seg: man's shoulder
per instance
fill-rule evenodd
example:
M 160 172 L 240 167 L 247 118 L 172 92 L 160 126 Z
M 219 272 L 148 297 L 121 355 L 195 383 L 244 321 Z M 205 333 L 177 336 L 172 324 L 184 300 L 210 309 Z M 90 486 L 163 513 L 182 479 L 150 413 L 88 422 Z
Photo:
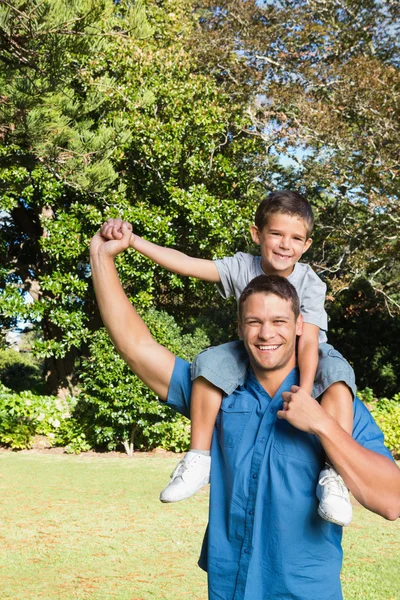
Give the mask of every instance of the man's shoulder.
M 361 445 L 369 449 L 385 456 L 393 460 L 393 458 L 390 452 L 384 443 L 384 437 L 383 433 L 375 421 L 369 410 L 361 400 L 356 396 L 354 400 L 354 413 L 353 438 Z
M 174 368 L 171 378 L 168 391 L 168 395 L 166 403 L 169 407 L 187 417 L 190 417 L 190 401 L 192 388 L 191 373 L 191 365 L 186 361 L 176 356 Z

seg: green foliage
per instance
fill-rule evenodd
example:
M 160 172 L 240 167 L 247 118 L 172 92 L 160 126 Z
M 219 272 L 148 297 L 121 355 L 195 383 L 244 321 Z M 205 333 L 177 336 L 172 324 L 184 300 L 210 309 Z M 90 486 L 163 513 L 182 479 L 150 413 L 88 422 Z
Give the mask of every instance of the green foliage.
M 57 432 L 63 420 L 68 419 L 74 403 L 72 399 L 62 400 L 52 396 L 37 395 L 28 391 L 23 391 L 19 394 L 13 392 L 0 383 L 0 443 L 5 444 L 14 449 L 29 448 L 35 435 L 45 435 L 51 442 L 56 440 Z
M 346 289 L 326 305 L 330 318 L 328 339 L 350 362 L 353 366 L 355 371 L 357 384 L 360 389 L 367 387 L 372 388 L 378 397 L 386 396 L 391 398 L 400 388 L 400 320 L 386 310 L 383 298 L 377 299 L 372 286 L 364 279 L 359 279 L 353 285 Z
M 80 384 L 81 392 L 74 416 L 81 422 L 85 421 L 88 435 L 93 445 L 113 450 L 124 444 L 127 451 L 134 448 L 152 448 L 159 446 L 169 450 L 182 451 L 188 447 L 189 435 L 187 420 L 175 413 L 162 403 L 157 401 L 157 398 L 140 379 L 133 374 L 124 360 L 120 358 L 110 343 L 106 330 L 101 329 L 92 337 L 90 345 L 90 359 L 83 361 Z M 183 334 L 171 315 L 151 309 L 141 314 L 155 339 L 180 357 L 190 360 L 209 343 L 204 333 L 198 329 L 192 334 Z
M 371 413 L 384 435 L 385 439 L 385 443 L 395 458 L 400 458 L 400 393 L 396 394 L 392 399 L 384 398 L 377 399 L 370 388 L 365 389 L 357 394 L 362 401 L 366 403 Z
M 44 381 L 41 363 L 29 353 L 25 352 L 18 352 L 12 349 L 6 350 L 0 350 L 0 379 L 3 384 L 15 392 L 20 392 L 24 390 L 29 390 L 37 394 L 44 394 Z
M 83 420 L 82 422 L 72 416 L 69 416 L 60 421 L 60 425 L 57 429 L 52 443 L 56 446 L 64 446 L 64 451 L 68 454 L 78 454 L 81 452 L 89 451 L 92 447 L 88 440 L 85 430 L 85 423 Z
M 284 3 L 231 1 L 218 10 L 208 1 L 177 0 L 173 2 L 93 0 L 31 0 L 17 0 L 0 6 L 0 232 L 0 319 L 3 332 L 16 326 L 20 319 L 32 321 L 37 327 L 36 353 L 45 359 L 48 391 L 73 390 L 85 360 L 90 361 L 98 340 L 95 333 L 101 325 L 93 294 L 88 263 L 88 241 L 106 218 L 119 215 L 131 221 L 137 234 L 201 258 L 215 258 L 248 249 L 248 228 L 259 200 L 270 188 L 285 187 L 306 190 L 318 216 L 315 240 L 307 257 L 323 276 L 338 308 L 332 307 L 332 339 L 354 365 L 361 386 L 371 386 L 381 395 L 392 395 L 399 389 L 398 336 L 395 320 L 400 305 L 398 256 L 399 190 L 396 174 L 398 129 L 398 43 L 394 27 L 399 11 L 397 3 L 348 0 L 339 5 L 335 0 Z M 136 253 L 128 252 L 117 260 L 123 286 L 138 306 L 168 311 L 187 333 L 200 324 L 214 344 L 235 336 L 235 308 L 222 302 L 213 286 L 167 273 Z M 370 287 L 370 300 L 345 292 L 360 279 Z M 26 293 L 34 302 L 25 304 Z M 104 443 L 110 443 L 104 428 Z

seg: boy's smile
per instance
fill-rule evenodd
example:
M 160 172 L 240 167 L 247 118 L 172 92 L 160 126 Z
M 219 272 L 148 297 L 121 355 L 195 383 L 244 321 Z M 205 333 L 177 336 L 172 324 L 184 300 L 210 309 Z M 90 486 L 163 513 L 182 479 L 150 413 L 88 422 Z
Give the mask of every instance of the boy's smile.
M 276 274 L 287 277 L 292 273 L 295 264 L 301 257 L 311 244 L 311 238 L 307 238 L 307 227 L 305 222 L 301 218 L 283 213 L 277 213 L 270 216 L 268 221 L 261 231 L 254 224 L 250 230 L 253 241 L 260 246 L 260 251 L 262 259 L 261 266 L 265 274 L 270 275 Z

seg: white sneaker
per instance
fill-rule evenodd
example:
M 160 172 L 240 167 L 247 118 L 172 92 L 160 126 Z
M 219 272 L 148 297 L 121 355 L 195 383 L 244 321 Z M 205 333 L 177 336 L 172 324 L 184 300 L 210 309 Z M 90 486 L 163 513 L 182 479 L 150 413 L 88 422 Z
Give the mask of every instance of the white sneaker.
M 350 501 L 349 493 L 342 478 L 332 466 L 326 464 L 324 468 L 320 473 L 320 478 L 317 487 L 316 494 L 320 502 L 318 509 L 318 514 L 325 520 L 339 525 L 344 527 L 349 525 L 352 519 L 352 507 Z
M 211 457 L 191 451 L 190 450 L 178 464 L 171 476 L 171 480 L 167 487 L 160 493 L 160 501 L 166 503 L 178 502 L 195 494 L 200 488 L 209 483 L 211 461 Z

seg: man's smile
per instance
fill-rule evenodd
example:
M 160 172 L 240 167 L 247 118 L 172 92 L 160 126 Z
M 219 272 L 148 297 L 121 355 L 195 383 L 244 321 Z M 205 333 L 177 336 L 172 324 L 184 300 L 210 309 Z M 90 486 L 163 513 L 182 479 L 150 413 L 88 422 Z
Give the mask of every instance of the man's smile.
M 279 345 L 256 345 L 257 348 L 262 351 L 272 351 L 276 350 L 281 346 Z

